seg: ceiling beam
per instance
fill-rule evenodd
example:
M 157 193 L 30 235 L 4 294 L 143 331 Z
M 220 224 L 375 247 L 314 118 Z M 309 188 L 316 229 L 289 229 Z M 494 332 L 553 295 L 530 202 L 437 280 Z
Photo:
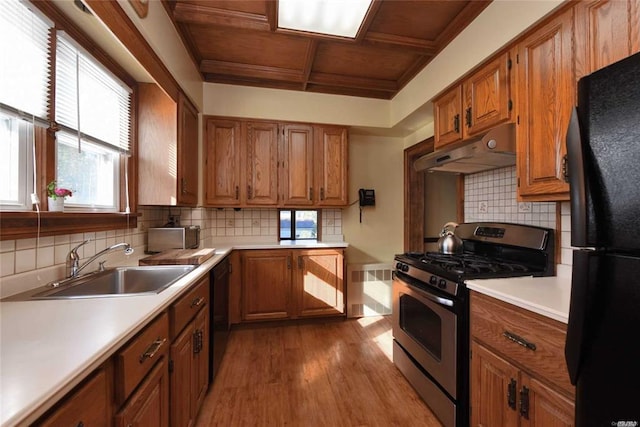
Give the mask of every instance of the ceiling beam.
M 309 77 L 309 84 L 313 84 L 348 88 L 348 87 L 372 90 L 394 93 L 399 89 L 395 81 L 390 80 L 376 79 L 357 77 L 326 73 L 322 73 L 312 72 Z
M 378 45 L 386 45 L 391 48 L 396 48 L 400 47 L 404 49 L 408 49 L 417 53 L 428 56 L 434 56 L 439 50 L 437 46 L 433 41 L 409 37 L 375 32 L 369 32 L 364 39 L 367 42 Z
M 318 46 L 318 41 L 314 39 L 310 39 L 308 47 L 306 54 L 305 63 L 303 73 L 303 82 L 304 86 L 303 90 L 306 90 L 306 86 L 308 82 L 313 66 L 315 59 Z
M 303 71 L 298 70 L 288 69 L 275 67 L 245 64 L 213 60 L 203 60 L 200 64 L 200 71 L 205 74 L 213 74 L 231 76 L 237 76 L 247 78 L 276 80 L 296 82 L 300 83 L 304 81 Z
M 382 0 L 373 0 L 361 25 L 356 36 L 356 42 L 362 42 L 368 32 L 370 27 L 375 19 L 378 11 L 382 3 Z
M 173 14 L 174 19 L 178 22 L 188 24 L 213 25 L 255 30 L 259 30 L 270 31 L 270 26 L 267 17 L 263 15 L 223 9 L 197 4 L 178 2 L 175 7 Z

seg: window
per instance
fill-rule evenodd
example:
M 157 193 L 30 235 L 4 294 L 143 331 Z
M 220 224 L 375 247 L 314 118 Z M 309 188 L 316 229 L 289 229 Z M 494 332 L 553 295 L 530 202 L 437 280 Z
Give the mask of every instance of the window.
M 32 133 L 33 125 L 14 116 L 0 112 L 0 183 L 0 207 L 7 210 L 29 210 L 32 204 L 30 196 L 33 191 L 33 140 Z
M 35 122 L 47 125 L 49 107 L 48 103 L 49 71 L 49 34 L 52 24 L 46 19 L 32 12 L 28 5 L 15 1 L 3 2 L 3 12 L 0 16 L 0 183 L 0 208 L 4 210 L 32 210 L 31 195 L 34 191 L 34 155 L 33 132 Z
M 279 231 L 280 240 L 291 240 L 318 239 L 318 211 L 314 210 L 281 210 L 280 213 L 280 233 Z
M 56 176 L 59 186 L 71 189 L 75 195 L 65 202 L 67 206 L 83 209 L 117 211 L 120 207 L 119 195 L 120 155 L 127 156 L 129 152 L 130 126 L 130 100 L 131 90 L 112 75 L 81 49 L 63 32 L 58 32 L 56 55 L 56 121 L 60 128 L 56 137 Z

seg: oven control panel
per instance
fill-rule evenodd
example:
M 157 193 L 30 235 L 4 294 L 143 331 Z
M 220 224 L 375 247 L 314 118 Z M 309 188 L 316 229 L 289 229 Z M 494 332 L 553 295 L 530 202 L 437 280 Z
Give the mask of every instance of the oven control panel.
M 458 287 L 457 283 L 413 266 L 409 264 L 399 261 L 397 261 L 395 267 L 396 270 L 405 274 L 414 279 L 424 283 L 427 286 L 437 288 L 451 295 L 457 295 Z

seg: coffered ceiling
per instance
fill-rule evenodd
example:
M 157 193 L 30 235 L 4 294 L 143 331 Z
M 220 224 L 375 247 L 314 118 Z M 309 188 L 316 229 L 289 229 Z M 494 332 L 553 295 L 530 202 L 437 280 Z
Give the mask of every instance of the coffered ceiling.
M 277 1 L 270 0 L 164 0 L 165 7 L 172 18 L 204 80 L 209 82 L 244 85 L 385 99 L 390 99 L 423 68 L 488 5 L 490 1 L 382 0 L 374 0 L 355 39 L 342 38 L 277 29 Z

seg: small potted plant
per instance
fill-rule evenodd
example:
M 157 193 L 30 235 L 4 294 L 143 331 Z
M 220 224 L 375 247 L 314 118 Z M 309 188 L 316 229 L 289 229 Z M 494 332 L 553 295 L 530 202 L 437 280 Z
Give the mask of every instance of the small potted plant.
M 67 196 L 72 198 L 72 191 L 68 189 L 59 187 L 58 188 L 55 180 L 50 182 L 47 186 L 48 206 L 49 211 L 64 211 L 64 201 Z

